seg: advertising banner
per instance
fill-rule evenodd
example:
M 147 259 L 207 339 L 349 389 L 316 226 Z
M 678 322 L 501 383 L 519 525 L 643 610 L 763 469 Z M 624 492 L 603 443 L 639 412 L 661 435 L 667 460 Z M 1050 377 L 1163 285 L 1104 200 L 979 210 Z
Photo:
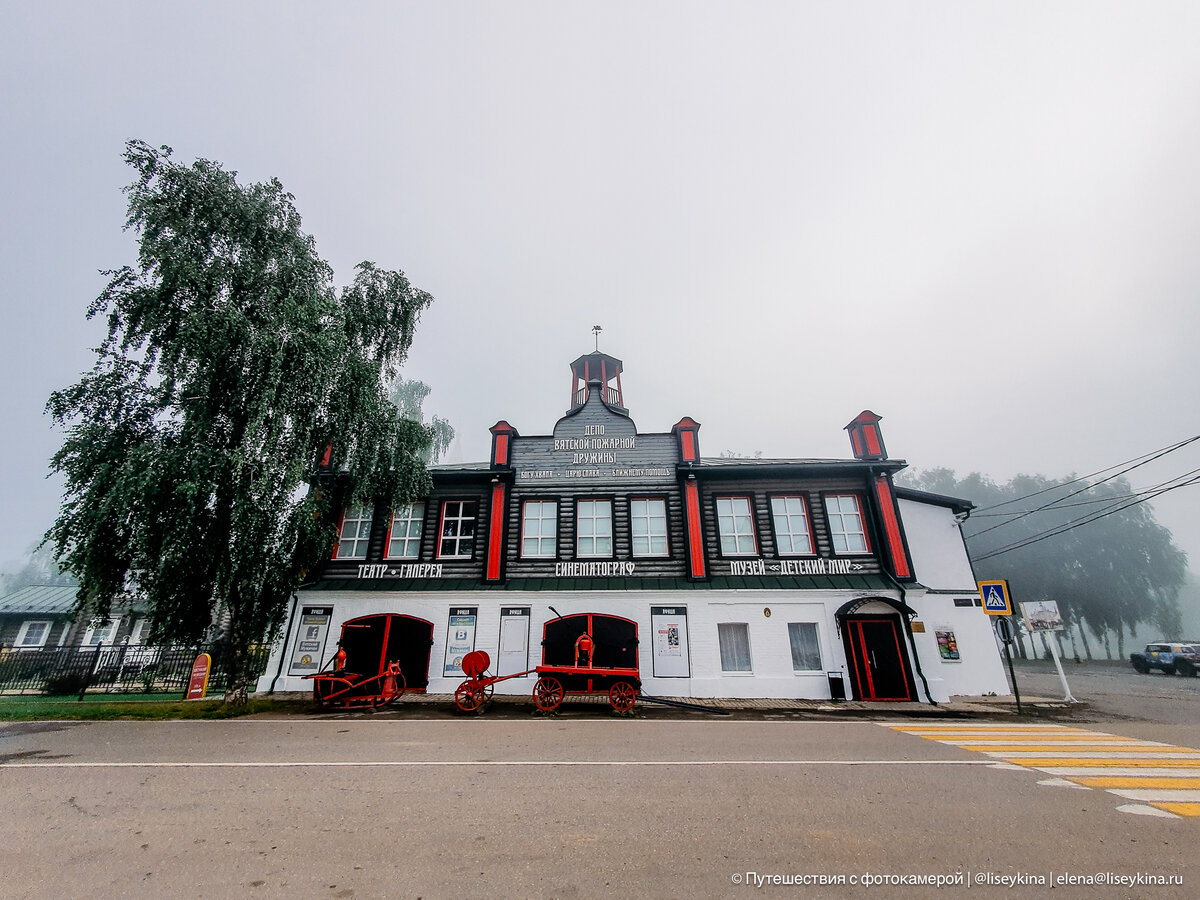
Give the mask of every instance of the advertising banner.
M 289 668 L 289 675 L 313 674 L 319 671 L 324 661 L 325 648 L 333 610 L 333 606 L 302 606 Z
M 685 606 L 674 607 L 651 607 L 651 626 L 653 645 L 653 672 L 655 677 L 690 677 L 690 665 L 688 645 L 687 618 L 687 610 Z
M 452 608 L 449 615 L 443 676 L 450 677 L 465 677 L 462 668 L 462 657 L 474 650 L 478 607 Z
M 530 623 L 530 607 L 501 608 L 499 644 L 497 663 L 497 675 L 504 676 L 526 671 L 530 668 L 528 658 Z

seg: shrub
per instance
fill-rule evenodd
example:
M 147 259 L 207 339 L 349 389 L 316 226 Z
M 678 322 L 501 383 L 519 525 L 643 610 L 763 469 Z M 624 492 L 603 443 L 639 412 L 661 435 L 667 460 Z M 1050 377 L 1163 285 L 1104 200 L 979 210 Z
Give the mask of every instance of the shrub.
M 87 683 L 87 679 L 83 674 L 71 672 L 49 676 L 41 687 L 44 694 L 55 696 L 77 694 L 82 691 Z

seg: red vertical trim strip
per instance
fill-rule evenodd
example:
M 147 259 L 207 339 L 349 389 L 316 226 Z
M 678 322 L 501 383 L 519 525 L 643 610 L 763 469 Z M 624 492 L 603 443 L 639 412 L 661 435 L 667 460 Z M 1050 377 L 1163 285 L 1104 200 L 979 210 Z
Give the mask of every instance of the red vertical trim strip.
M 324 467 L 329 465 L 330 463 L 332 451 L 332 445 L 330 444 L 326 446 L 326 447 L 320 463 L 320 466 Z
M 911 578 L 908 562 L 905 554 L 892 493 L 886 478 L 881 477 L 876 479 L 876 491 L 894 572 L 898 578 Z
M 703 542 L 699 514 L 698 487 L 694 481 L 689 481 L 686 486 L 687 518 L 691 563 L 691 576 L 697 578 L 702 578 L 706 575 Z
M 857 624 L 859 633 L 859 637 L 863 655 L 864 667 L 867 677 L 869 693 L 870 695 L 868 699 L 874 700 L 876 697 L 871 670 L 871 666 L 865 640 L 865 635 L 862 621 L 858 621 Z
M 850 434 L 853 452 L 856 457 L 861 457 L 863 453 L 860 436 L 857 427 L 851 427 Z
M 693 432 L 689 430 L 681 431 L 683 461 L 688 462 L 695 461 L 696 457 L 695 444 Z
M 487 570 L 487 580 L 500 580 L 500 575 L 502 552 L 502 534 L 505 511 L 505 485 L 498 484 L 493 487 L 491 502 L 489 533 L 489 544 Z
M 508 434 L 501 433 L 496 435 L 495 458 L 493 462 L 494 465 L 507 465 L 508 459 Z
M 867 448 L 869 453 L 876 456 L 882 456 L 882 451 L 877 427 L 871 423 L 863 426 L 863 432 L 865 437 Z
M 910 686 L 905 658 L 900 645 L 899 634 L 896 621 L 892 620 L 891 622 L 895 644 L 897 652 L 897 658 L 904 682 L 905 696 L 906 701 L 914 699 L 913 691 Z

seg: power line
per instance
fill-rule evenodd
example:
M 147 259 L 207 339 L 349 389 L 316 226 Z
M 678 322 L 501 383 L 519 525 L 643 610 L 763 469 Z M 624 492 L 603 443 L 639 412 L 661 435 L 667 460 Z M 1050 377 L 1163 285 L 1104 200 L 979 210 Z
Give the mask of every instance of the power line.
M 1200 435 L 1196 435 L 1165 447 L 1101 469 L 1089 474 L 1064 482 L 1044 488 L 1026 495 L 979 508 L 975 514 L 1026 500 L 1055 489 L 1068 486 L 1111 470 L 1112 469 L 1142 460 L 1151 461 L 1146 457 L 1152 457 L 1156 459 L 1165 454 L 1181 448 L 1200 439 Z
M 974 562 L 980 562 L 1042 541 L 1130 508 L 1173 490 L 1200 482 L 1200 474 L 1185 481 L 1162 489 L 1128 503 L 1083 517 L 1037 535 L 1017 541 L 1010 545 L 973 558 Z
M 1042 511 L 1052 512 L 1056 510 L 1112 502 L 1152 494 L 1167 484 L 1200 472 L 1200 467 L 1147 488 L 1138 489 L 1127 494 L 1098 498 L 1071 503 L 1063 503 L 1057 500 L 1054 505 L 1049 505 L 1032 510 L 1006 513 L 980 513 L 972 512 L 971 518 L 997 517 L 1004 517 L 1008 516 L 1021 517 Z M 1010 520 L 1017 521 L 1017 517 Z M 981 531 L 975 534 L 985 533 Z

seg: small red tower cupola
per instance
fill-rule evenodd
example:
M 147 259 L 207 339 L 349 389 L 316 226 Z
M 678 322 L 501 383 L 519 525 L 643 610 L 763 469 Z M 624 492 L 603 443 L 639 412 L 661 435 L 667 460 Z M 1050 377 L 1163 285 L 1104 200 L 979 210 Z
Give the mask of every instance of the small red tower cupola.
M 887 456 L 878 423 L 882 418 L 869 410 L 864 410 L 844 428 L 849 432 L 854 457 L 861 460 L 886 460 Z
M 600 399 L 608 406 L 625 410 L 620 379 L 623 366 L 622 361 L 597 350 L 576 359 L 572 364 L 571 410 L 584 405 L 589 398 L 589 384 L 599 381 L 601 393 Z

